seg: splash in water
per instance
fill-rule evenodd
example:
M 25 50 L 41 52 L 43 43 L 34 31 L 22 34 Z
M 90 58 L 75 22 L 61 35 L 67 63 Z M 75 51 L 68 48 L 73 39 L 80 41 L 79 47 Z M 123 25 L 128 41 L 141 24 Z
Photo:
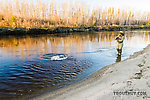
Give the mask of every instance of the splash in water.
M 68 58 L 66 55 L 55 55 L 57 56 L 53 56 L 52 55 L 51 60 L 55 61 L 56 60 L 64 60 Z
M 59 61 L 68 59 L 68 55 L 66 54 L 59 54 L 49 53 L 51 54 L 46 54 L 41 57 L 42 58 L 46 60 Z

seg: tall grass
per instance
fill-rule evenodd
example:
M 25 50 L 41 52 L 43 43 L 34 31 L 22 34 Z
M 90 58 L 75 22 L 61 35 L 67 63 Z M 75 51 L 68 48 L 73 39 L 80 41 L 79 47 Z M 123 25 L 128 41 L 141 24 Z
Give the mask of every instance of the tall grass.
M 101 8 L 93 10 L 82 4 L 65 2 L 61 4 L 59 4 L 53 1 L 54 2 L 42 2 L 42 0 L 33 0 L 36 2 L 33 2 L 29 0 L 6 0 L 0 2 L 1 6 L 0 7 L 0 27 L 23 27 L 28 28 L 26 27 L 49 28 L 61 26 L 68 27 L 79 27 L 84 26 L 82 27 L 94 26 L 113 25 L 138 25 L 149 24 L 150 17 L 150 13 L 143 13 L 135 12 L 128 10 L 124 10 L 113 8 L 114 7 L 103 9 Z

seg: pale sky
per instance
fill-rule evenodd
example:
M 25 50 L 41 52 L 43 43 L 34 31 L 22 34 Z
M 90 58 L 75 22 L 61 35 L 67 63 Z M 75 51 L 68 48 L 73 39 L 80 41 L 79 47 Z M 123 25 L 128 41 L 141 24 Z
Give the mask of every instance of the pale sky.
M 65 2 L 69 2 L 74 3 L 74 2 L 78 3 L 82 3 L 90 8 L 106 8 L 111 7 L 127 9 L 135 10 L 145 12 L 145 11 L 149 11 L 150 13 L 150 0 L 40 0 L 43 2 L 48 2 L 55 1 L 59 3 Z M 37 0 L 25 0 L 30 2 L 33 1 L 33 3 Z M 0 0 L 1 1 L 8 1 L 6 0 Z M 9 0 L 12 1 L 13 3 L 13 0 Z
M 104 8 L 113 7 L 127 9 L 136 10 L 140 11 L 139 10 L 143 12 L 145 11 L 149 11 L 150 13 L 150 0 L 55 0 L 60 3 L 63 2 L 67 2 L 65 1 L 69 2 L 72 1 L 70 2 L 75 2 L 82 3 L 86 5 L 91 8 L 102 8 L 100 7 Z M 42 0 L 45 1 L 55 1 L 53 0 Z

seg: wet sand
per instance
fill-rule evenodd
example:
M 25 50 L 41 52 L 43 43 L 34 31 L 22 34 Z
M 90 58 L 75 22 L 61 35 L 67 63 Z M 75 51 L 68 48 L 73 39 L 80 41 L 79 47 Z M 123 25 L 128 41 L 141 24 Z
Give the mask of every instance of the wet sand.
M 116 63 L 105 67 L 100 70 L 92 75 L 88 78 L 83 81 L 65 88 L 63 88 L 53 92 L 43 94 L 37 97 L 31 99 L 36 100 L 149 100 L 150 98 L 150 50 L 150 45 L 148 45 L 144 50 L 136 53 L 127 59 L 121 62 Z

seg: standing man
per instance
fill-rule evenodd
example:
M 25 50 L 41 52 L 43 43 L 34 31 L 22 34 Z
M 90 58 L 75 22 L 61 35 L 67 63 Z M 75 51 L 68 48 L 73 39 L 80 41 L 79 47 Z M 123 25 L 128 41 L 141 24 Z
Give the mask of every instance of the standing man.
M 117 45 L 118 56 L 121 56 L 122 51 L 123 43 L 125 36 L 124 38 L 124 34 L 121 30 L 120 33 L 115 39 L 115 41 L 116 39 L 118 44 Z

